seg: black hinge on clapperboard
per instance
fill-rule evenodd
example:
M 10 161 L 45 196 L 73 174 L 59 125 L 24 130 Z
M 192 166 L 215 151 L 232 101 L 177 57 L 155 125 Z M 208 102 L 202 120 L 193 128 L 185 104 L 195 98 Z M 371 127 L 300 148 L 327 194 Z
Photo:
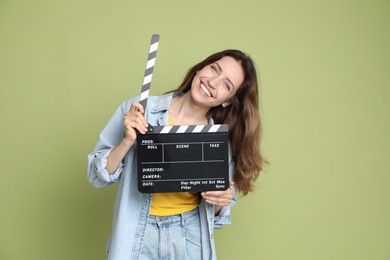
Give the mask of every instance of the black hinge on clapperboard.
M 229 186 L 228 149 L 228 124 L 202 125 L 153 126 L 149 125 L 147 134 L 137 134 L 137 168 L 138 190 L 143 193 L 170 192 L 195 192 L 221 190 L 226 190 Z M 156 34 L 152 35 L 140 98 L 140 102 L 146 111 L 147 104 L 160 36 Z

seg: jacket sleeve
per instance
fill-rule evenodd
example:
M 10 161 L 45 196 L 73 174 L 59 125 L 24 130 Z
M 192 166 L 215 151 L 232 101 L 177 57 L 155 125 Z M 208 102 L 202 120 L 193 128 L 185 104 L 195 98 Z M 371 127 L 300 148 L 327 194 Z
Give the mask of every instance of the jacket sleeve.
M 217 216 L 214 217 L 214 229 L 218 229 L 222 228 L 224 224 L 231 224 L 231 217 L 230 212 L 231 208 L 236 202 L 237 201 L 235 188 L 234 186 L 232 187 L 233 193 L 233 199 L 229 206 L 222 207 L 222 208 Z M 231 182 L 233 179 L 233 175 L 235 167 L 235 161 L 233 155 L 232 157 L 232 152 L 230 144 L 229 145 L 229 178 Z
M 119 180 L 122 172 L 123 167 L 123 163 L 121 164 L 113 175 L 110 175 L 105 168 L 107 164 L 107 158 L 112 149 L 120 142 L 123 137 L 124 133 L 123 120 L 124 113 L 129 110 L 131 103 L 136 100 L 129 99 L 123 103 L 116 111 L 100 134 L 96 145 L 92 153 L 88 154 L 88 171 L 87 176 L 88 180 L 91 184 L 97 188 L 106 186 L 111 185 Z

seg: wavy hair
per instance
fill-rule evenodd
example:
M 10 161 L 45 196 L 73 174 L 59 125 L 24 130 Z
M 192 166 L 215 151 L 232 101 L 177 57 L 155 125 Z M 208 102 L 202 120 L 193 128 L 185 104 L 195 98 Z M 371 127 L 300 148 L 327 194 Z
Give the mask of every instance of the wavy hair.
M 211 108 L 208 113 L 209 117 L 213 118 L 215 123 L 220 124 L 229 124 L 229 138 L 232 145 L 233 155 L 235 158 L 236 164 L 233 175 L 235 186 L 244 196 L 254 191 L 254 183 L 258 177 L 263 168 L 265 161 L 260 151 L 260 146 L 262 127 L 259 110 L 259 104 L 257 76 L 256 70 L 253 62 L 251 58 L 241 51 L 231 49 L 215 53 L 211 55 L 199 63 L 190 68 L 179 87 L 171 92 L 178 93 L 186 93 L 191 87 L 195 74 L 205 66 L 217 61 L 226 56 L 232 57 L 241 65 L 244 72 L 244 80 L 234 96 L 230 99 L 231 105 L 226 107 L 218 106 Z

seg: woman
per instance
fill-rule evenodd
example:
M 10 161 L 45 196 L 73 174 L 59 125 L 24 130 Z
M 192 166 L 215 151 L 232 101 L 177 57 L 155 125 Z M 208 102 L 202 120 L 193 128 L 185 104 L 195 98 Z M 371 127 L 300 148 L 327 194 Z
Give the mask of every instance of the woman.
M 148 98 L 148 107 L 145 112 L 137 97 L 127 100 L 120 106 L 102 132 L 94 150 L 88 157 L 88 179 L 96 188 L 119 182 L 114 212 L 112 232 L 107 248 L 107 259 L 217 259 L 213 239 L 213 229 L 230 223 L 230 209 L 236 201 L 235 190 L 245 195 L 252 191 L 254 183 L 262 169 L 263 158 L 259 150 L 261 127 L 258 105 L 258 91 L 256 71 L 252 60 L 239 50 L 226 50 L 212 55 L 190 69 L 179 88 L 162 96 L 152 96 Z M 229 138 L 231 145 L 229 152 L 229 165 L 230 187 L 225 191 L 213 191 L 198 193 L 166 193 L 144 194 L 137 191 L 136 165 L 135 152 L 136 132 L 143 134 L 147 131 L 148 122 L 152 125 L 192 125 L 222 123 L 229 125 Z

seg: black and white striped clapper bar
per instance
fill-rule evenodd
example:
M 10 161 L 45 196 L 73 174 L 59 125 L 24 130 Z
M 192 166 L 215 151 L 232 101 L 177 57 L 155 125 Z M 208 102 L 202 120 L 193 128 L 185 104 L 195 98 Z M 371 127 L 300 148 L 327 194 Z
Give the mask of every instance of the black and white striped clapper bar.
M 228 151 L 228 125 L 224 124 L 214 124 L 216 125 L 162 126 L 149 126 L 147 134 L 137 134 L 137 168 L 138 188 L 140 192 L 145 193 L 168 192 L 198 192 L 205 191 L 226 190 L 229 186 Z M 150 87 L 152 69 L 150 67 L 155 61 L 159 37 L 153 34 L 145 76 L 144 83 L 141 93 L 140 101 L 145 108 Z M 150 62 L 149 57 L 154 61 Z M 145 88 L 145 84 L 149 85 Z

